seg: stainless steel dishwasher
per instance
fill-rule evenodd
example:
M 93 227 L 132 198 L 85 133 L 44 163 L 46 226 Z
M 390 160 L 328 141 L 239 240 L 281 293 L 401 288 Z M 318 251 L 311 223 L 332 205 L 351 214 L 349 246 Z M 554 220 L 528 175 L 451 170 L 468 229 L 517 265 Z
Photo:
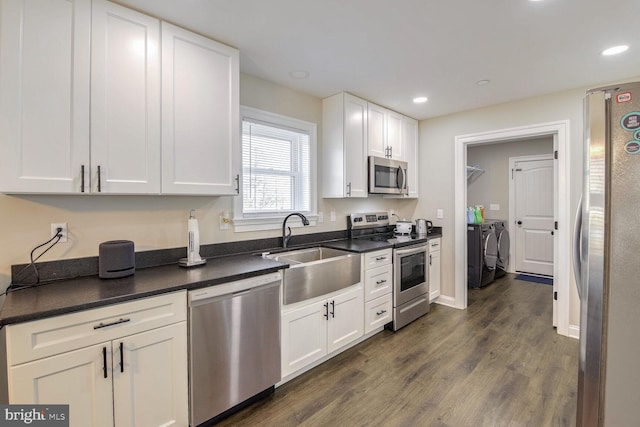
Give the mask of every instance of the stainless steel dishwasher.
M 188 292 L 189 310 L 189 368 L 190 426 L 197 426 L 215 417 L 274 386 L 281 379 L 280 342 L 280 297 L 281 273 L 277 272 L 225 284 L 195 290 Z

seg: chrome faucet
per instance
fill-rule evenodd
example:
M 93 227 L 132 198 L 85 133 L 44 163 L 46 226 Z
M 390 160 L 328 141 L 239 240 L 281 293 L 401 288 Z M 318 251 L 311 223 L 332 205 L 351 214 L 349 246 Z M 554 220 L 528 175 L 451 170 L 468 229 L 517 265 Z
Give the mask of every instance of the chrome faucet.
M 288 243 L 292 236 L 291 228 L 290 227 L 286 227 L 288 231 L 288 232 L 285 236 L 285 228 L 286 224 L 287 220 L 292 216 L 299 216 L 302 221 L 303 226 L 307 226 L 309 225 L 309 221 L 308 220 L 303 214 L 299 213 L 291 213 L 285 217 L 284 222 L 283 220 L 282 230 L 283 248 L 287 248 L 288 247 Z

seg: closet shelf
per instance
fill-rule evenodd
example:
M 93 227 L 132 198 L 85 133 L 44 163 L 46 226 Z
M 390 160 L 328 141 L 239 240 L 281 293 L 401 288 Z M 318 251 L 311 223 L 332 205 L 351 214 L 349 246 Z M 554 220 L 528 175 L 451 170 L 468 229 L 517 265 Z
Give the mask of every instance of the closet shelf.
M 473 182 L 474 181 L 486 171 L 476 166 L 472 166 L 466 165 L 467 171 L 467 183 L 469 184 Z

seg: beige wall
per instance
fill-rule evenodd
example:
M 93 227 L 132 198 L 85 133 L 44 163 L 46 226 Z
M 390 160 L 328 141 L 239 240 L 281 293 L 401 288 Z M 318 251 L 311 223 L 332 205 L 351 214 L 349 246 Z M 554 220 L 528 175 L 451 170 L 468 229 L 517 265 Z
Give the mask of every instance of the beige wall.
M 582 186 L 582 157 L 583 145 L 582 136 L 583 130 L 582 103 L 585 92 L 589 87 L 551 94 L 421 121 L 420 126 L 420 191 L 419 202 L 416 209 L 428 218 L 435 218 L 436 209 L 444 209 L 444 219 L 434 221 L 434 225 L 444 227 L 442 250 L 442 284 L 441 293 L 446 296 L 455 297 L 454 282 L 454 260 L 455 246 L 453 229 L 454 225 L 454 142 L 456 136 L 565 120 L 569 120 L 569 125 L 571 205 L 571 212 L 575 211 Z M 570 326 L 579 325 L 579 301 L 572 277 L 570 287 Z M 608 82 L 590 87 L 606 86 Z M 640 80 L 639 76 L 628 81 Z M 571 254 L 567 254 L 567 259 L 571 259 Z M 464 270 L 459 274 L 467 274 Z M 572 223 L 565 226 L 572 227 Z
M 225 211 L 233 212 L 233 197 L 153 196 L 106 196 L 102 195 L 44 196 L 20 196 L 0 194 L 0 217 L 5 225 L 0 246 L 0 289 L 4 290 L 10 282 L 10 265 L 28 263 L 30 250 L 50 237 L 50 224 L 54 222 L 68 222 L 69 243 L 59 244 L 43 257 L 40 261 L 81 257 L 97 255 L 99 242 L 117 239 L 134 240 L 137 251 L 178 247 L 185 247 L 187 219 L 190 209 L 195 209 L 200 227 L 201 243 L 205 244 L 279 236 L 280 230 L 265 231 L 256 233 L 235 233 L 232 229 L 220 231 L 218 217 Z M 318 123 L 318 146 L 322 142 L 321 131 L 322 100 L 251 76 L 242 74 L 240 81 L 240 101 L 242 105 L 258 108 L 312 122 Z M 346 229 L 346 213 L 372 209 L 396 209 L 401 217 L 411 217 L 417 201 L 383 199 L 379 195 L 362 200 L 318 200 L 318 210 L 324 212 L 325 222 L 316 227 L 295 228 L 293 235 Z M 331 211 L 336 212 L 337 222 L 329 221 Z
M 494 219 L 509 219 L 509 183 L 510 179 L 509 160 L 512 157 L 543 154 L 551 154 L 553 150 L 553 137 L 545 138 L 529 139 L 488 145 L 472 146 L 467 148 L 467 164 L 481 167 L 485 172 L 467 185 L 467 205 L 471 206 L 484 205 L 486 217 Z M 499 204 L 499 210 L 491 211 L 490 204 Z

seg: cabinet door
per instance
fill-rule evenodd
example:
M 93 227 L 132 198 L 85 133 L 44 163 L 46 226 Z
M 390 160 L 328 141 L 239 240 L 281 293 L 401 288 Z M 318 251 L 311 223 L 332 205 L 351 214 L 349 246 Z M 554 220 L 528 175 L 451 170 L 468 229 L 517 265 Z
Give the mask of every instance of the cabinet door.
M 402 136 L 403 154 L 408 164 L 408 174 L 407 178 L 408 192 L 408 197 L 417 198 L 418 196 L 419 169 L 418 164 L 418 122 L 410 117 L 402 117 Z
M 104 0 L 94 0 L 92 14 L 91 89 L 91 192 L 115 193 L 160 194 L 160 24 L 158 20 Z
M 15 366 L 9 369 L 9 398 L 11 404 L 69 404 L 70 427 L 98 426 L 113 426 L 112 385 L 112 372 L 110 367 L 111 355 L 111 343 L 104 343 Z M 106 379 L 104 374 L 105 359 L 107 364 Z
M 282 378 L 320 359 L 327 354 L 327 322 L 325 315 L 328 311 L 328 302 L 325 300 L 289 311 L 283 312 L 281 320 L 282 334 Z
M 344 105 L 344 121 L 345 125 L 344 134 L 344 156 L 345 154 L 344 172 L 346 179 L 346 197 L 368 197 L 368 190 L 367 171 L 368 160 L 366 155 L 367 149 L 367 102 L 358 98 L 345 94 Z
M 388 294 L 374 300 L 370 301 L 365 304 L 365 334 L 367 334 L 378 328 L 383 326 L 392 321 L 392 314 L 393 310 L 392 303 L 392 294 Z
M 80 192 L 82 164 L 89 168 L 89 86 L 91 21 L 91 3 L 84 0 L 16 0 L 0 2 L 0 118 L 0 192 L 63 193 Z
M 384 157 L 382 158 L 388 157 L 386 138 L 387 131 L 386 128 L 386 120 L 385 118 L 387 110 L 384 108 L 368 102 L 368 154 L 371 156 Z
M 240 133 L 239 120 L 239 55 L 237 50 L 164 22 L 162 26 L 162 192 L 166 194 L 221 195 L 235 195 L 238 191 Z
M 388 157 L 398 160 L 406 160 L 403 150 L 403 142 L 402 138 L 403 130 L 403 116 L 392 111 L 387 110 L 386 119 L 386 143 L 388 150 Z
M 390 264 L 385 265 L 370 269 L 365 270 L 365 300 L 370 301 L 377 298 L 392 292 L 392 285 L 393 277 L 392 272 L 393 266 Z
M 113 341 L 113 393 L 115 426 L 188 426 L 187 346 L 186 321 L 174 324 Z
M 440 294 L 441 282 L 441 251 L 435 251 L 430 253 L 429 254 L 429 280 L 430 300 L 432 301 L 437 298 Z
M 363 335 L 364 325 L 364 304 L 363 289 L 361 285 L 354 288 L 329 299 L 329 319 L 327 327 L 328 354 L 350 343 Z

